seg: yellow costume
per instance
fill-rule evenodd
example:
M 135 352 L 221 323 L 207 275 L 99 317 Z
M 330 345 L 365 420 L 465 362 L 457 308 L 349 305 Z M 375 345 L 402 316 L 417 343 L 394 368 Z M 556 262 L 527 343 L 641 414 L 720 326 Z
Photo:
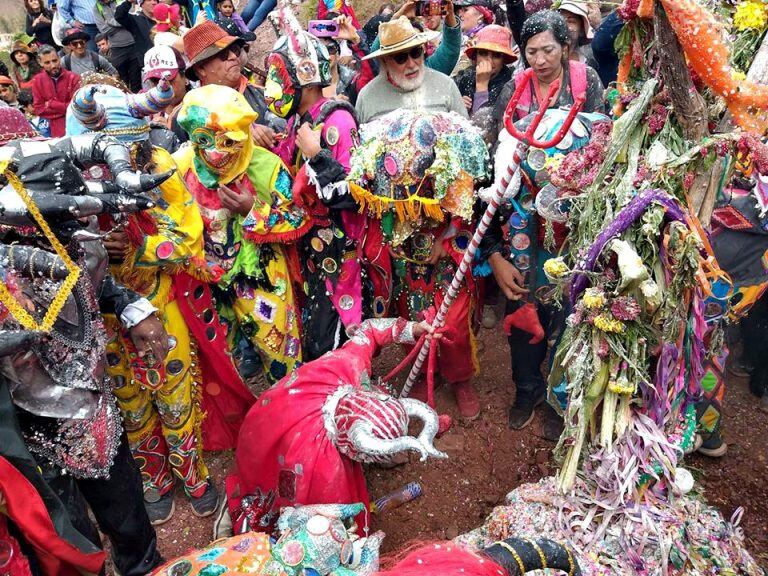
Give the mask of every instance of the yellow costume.
M 292 181 L 288 170 L 278 157 L 267 150 L 254 145 L 249 130 L 256 115 L 239 92 L 225 87 L 212 85 L 191 91 L 185 98 L 178 116 L 179 124 L 189 133 L 192 146 L 178 151 L 174 156 L 179 172 L 198 204 L 204 221 L 206 258 L 226 271 L 218 283 L 220 292 L 216 300 L 221 314 L 230 320 L 229 335 L 232 340 L 239 333 L 248 338 L 261 357 L 265 373 L 270 383 L 274 383 L 290 372 L 301 359 L 299 332 L 299 312 L 295 304 L 286 245 L 298 239 L 312 225 L 302 209 L 293 204 Z M 253 207 L 246 216 L 233 213 L 222 205 L 219 194 L 220 186 L 254 196 Z
M 174 274 L 182 272 L 205 279 L 210 277 L 203 255 L 203 223 L 197 207 L 178 174 L 160 185 L 155 207 L 132 220 L 127 231 L 137 241 L 129 243 L 123 263 L 111 267 L 117 281 L 149 299 L 156 308 L 170 338 L 171 348 L 163 366 L 146 365 L 139 357 L 128 335 L 121 330 L 116 318 L 108 316 L 106 322 L 109 334 L 107 349 L 108 372 L 115 382 L 114 393 L 123 414 L 124 423 L 135 459 L 140 467 L 147 500 L 166 493 L 173 488 L 172 472 L 181 479 L 188 495 L 198 497 L 205 491 L 208 471 L 202 457 L 201 427 L 203 418 L 200 402 L 200 381 L 198 368 L 193 366 L 197 349 L 173 292 Z M 153 160 L 159 172 L 175 167 L 173 160 L 164 149 L 153 148 Z

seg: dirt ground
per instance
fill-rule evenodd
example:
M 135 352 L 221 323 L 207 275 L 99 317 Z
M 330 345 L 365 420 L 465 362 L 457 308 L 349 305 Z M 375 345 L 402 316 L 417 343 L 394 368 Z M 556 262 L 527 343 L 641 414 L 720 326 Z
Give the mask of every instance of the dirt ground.
M 371 495 L 375 499 L 414 481 L 422 484 L 423 497 L 374 518 L 372 529 L 385 531 L 384 552 L 395 550 L 414 539 L 451 538 L 480 525 L 494 506 L 503 503 L 505 495 L 520 484 L 536 481 L 556 471 L 550 452 L 555 444 L 543 439 L 541 415 L 537 415 L 531 426 L 520 432 L 508 430 L 506 411 L 514 396 L 507 342 L 500 330 L 482 330 L 480 337 L 483 349 L 479 354 L 481 371 L 476 381 L 483 407 L 482 417 L 467 426 L 456 426 L 436 442 L 438 447 L 449 454 L 449 460 L 420 463 L 417 459 L 393 469 L 369 468 L 366 473 Z M 702 485 L 709 502 L 717 506 L 727 519 L 741 505 L 745 510 L 742 526 L 747 536 L 749 551 L 768 568 L 768 416 L 756 409 L 756 398 L 749 393 L 745 379 L 731 378 L 727 395 L 725 434 L 730 449 L 724 458 L 716 460 L 694 455 L 686 463 Z M 165 558 L 173 558 L 192 548 L 210 543 L 212 519 L 196 519 L 181 491 L 177 489 L 176 511 L 172 520 L 157 529 L 160 549 Z M 208 466 L 220 490 L 233 460 L 232 452 L 205 455 Z M 275 36 L 269 25 L 260 27 L 250 60 L 261 66 L 264 54 L 274 42 Z M 378 374 L 385 374 L 402 357 L 396 349 L 384 354 L 377 363 Z M 438 411 L 457 415 L 450 392 L 442 389 L 437 394 Z M 361 17 L 370 16 L 374 2 L 362 0 L 365 8 L 357 11 Z
M 366 473 L 372 498 L 377 498 L 414 481 L 421 483 L 424 496 L 412 502 L 374 517 L 372 528 L 385 531 L 384 552 L 394 550 L 415 539 L 451 538 L 480 525 L 494 506 L 503 503 L 506 493 L 523 483 L 535 481 L 556 471 L 550 454 L 554 444 L 543 439 L 541 415 L 537 415 L 532 426 L 518 433 L 507 428 L 506 409 L 513 398 L 514 388 L 510 381 L 510 363 L 507 344 L 500 330 L 482 330 L 480 337 L 483 349 L 479 354 L 481 372 L 476 381 L 483 407 L 482 417 L 467 426 L 456 426 L 436 442 L 437 446 L 449 454 L 449 460 L 420 463 L 417 459 L 393 469 L 369 468 Z M 730 451 L 719 461 L 694 455 L 686 463 L 702 483 L 709 502 L 717 506 L 728 519 L 739 505 L 746 508 L 742 525 L 748 539 L 748 549 L 768 567 L 768 452 L 765 439 L 768 428 L 768 415 L 755 409 L 755 398 L 751 396 L 743 379 L 732 379 L 727 395 L 726 416 L 726 436 Z M 210 541 L 212 520 L 195 518 L 179 489 L 175 516 L 168 523 L 158 528 L 161 553 L 171 559 L 191 548 L 205 545 Z M 232 462 L 232 453 L 207 454 L 208 465 L 220 489 Z M 377 361 L 377 374 L 385 374 L 401 356 L 398 350 L 391 349 Z M 457 415 L 450 392 L 441 389 L 437 395 L 439 411 Z

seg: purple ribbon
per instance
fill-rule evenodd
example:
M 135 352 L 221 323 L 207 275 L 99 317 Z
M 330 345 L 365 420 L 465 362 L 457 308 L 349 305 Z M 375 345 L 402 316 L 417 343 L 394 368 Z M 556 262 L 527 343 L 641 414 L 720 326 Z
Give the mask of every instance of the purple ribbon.
M 639 193 L 625 206 L 608 226 L 602 230 L 588 250 L 584 258 L 578 261 L 575 268 L 575 277 L 570 289 L 570 298 L 572 305 L 575 305 L 578 297 L 586 289 L 588 282 L 588 276 L 579 272 L 592 271 L 606 244 L 628 229 L 637 219 L 641 217 L 651 203 L 656 202 L 664 207 L 666 220 L 679 221 L 685 220 L 685 215 L 679 203 L 674 197 L 659 189 L 648 189 Z

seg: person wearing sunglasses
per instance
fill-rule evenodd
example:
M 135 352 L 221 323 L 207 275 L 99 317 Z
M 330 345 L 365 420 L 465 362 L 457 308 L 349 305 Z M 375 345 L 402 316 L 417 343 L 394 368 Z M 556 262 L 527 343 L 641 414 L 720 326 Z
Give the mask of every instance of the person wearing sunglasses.
M 70 51 L 62 60 L 62 67 L 79 75 L 89 72 L 96 72 L 118 77 L 118 72 L 114 66 L 104 57 L 88 49 L 87 43 L 90 38 L 89 34 L 81 29 L 77 28 L 72 28 L 66 32 L 62 42 L 64 47 Z
M 381 47 L 363 59 L 377 58 L 380 68 L 379 75 L 361 90 L 356 105 L 356 109 L 360 123 L 365 123 L 395 110 L 405 108 L 417 108 L 435 112 L 454 112 L 466 118 L 467 112 L 460 93 L 454 82 L 446 75 L 425 66 L 425 45 L 436 37 L 437 33 L 431 31 L 419 32 L 405 15 L 381 24 L 379 38 Z
M 184 50 L 189 61 L 186 72 L 187 79 L 199 81 L 201 86 L 215 84 L 229 87 L 241 93 L 258 116 L 251 130 L 256 144 L 265 148 L 272 148 L 276 143 L 276 134 L 285 130 L 285 121 L 274 115 L 268 108 L 262 91 L 248 82 L 246 77 L 242 74 L 242 61 L 241 57 L 246 42 L 241 38 L 230 35 L 216 23 L 208 20 L 194 26 L 183 36 Z

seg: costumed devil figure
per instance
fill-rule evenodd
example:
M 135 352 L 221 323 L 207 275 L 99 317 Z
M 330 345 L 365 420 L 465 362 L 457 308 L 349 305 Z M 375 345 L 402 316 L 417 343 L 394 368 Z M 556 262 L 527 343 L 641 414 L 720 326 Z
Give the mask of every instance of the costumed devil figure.
M 376 287 L 374 316 L 384 315 L 387 311 L 414 320 L 419 319 L 432 306 L 439 306 L 470 241 L 475 182 L 487 178 L 488 155 L 480 133 L 466 120 L 455 114 L 399 110 L 362 126 L 362 143 L 353 153 L 349 177 L 351 194 L 372 218 L 369 228 L 377 227 L 391 258 L 388 282 Z M 474 336 L 471 325 L 476 302 L 476 286 L 469 277 L 468 284 L 459 294 L 445 321 L 452 337 L 441 343 L 438 360 L 439 373 L 453 389 L 462 418 L 473 419 L 479 415 L 480 406 L 471 380 L 477 369 Z M 413 391 L 416 398 L 424 398 L 424 386 L 417 384 Z
M 300 503 L 364 503 L 366 512 L 370 503 L 361 462 L 386 462 L 396 453 L 408 450 L 418 451 L 422 458 L 446 456 L 431 445 L 439 427 L 436 413 L 423 403 L 412 399 L 396 399 L 371 383 L 371 361 L 383 346 L 392 343 L 414 343 L 414 339 L 432 330 L 425 322 L 419 324 L 401 319 L 371 319 L 352 329 L 349 340 L 342 347 L 300 367 L 274 387 L 263 394 L 251 409 L 242 427 L 235 456 L 236 469 L 227 479 L 228 504 L 235 532 L 269 527 L 280 508 Z M 410 416 L 421 418 L 426 423 L 418 438 L 407 436 Z M 367 524 L 366 516 L 359 520 Z
M 498 212 L 481 243 L 481 260 L 488 262 L 476 267 L 477 275 L 495 274 L 508 297 L 505 308 L 504 329 L 508 336 L 516 394 L 515 405 L 510 408 L 509 425 L 516 430 L 527 425 L 533 417 L 533 408 L 544 401 L 548 389 L 540 367 L 547 353 L 549 339 L 555 336 L 563 324 L 566 315 L 553 304 L 554 287 L 548 282 L 543 265 L 556 251 L 561 249 L 565 238 L 568 200 L 559 196 L 557 187 L 550 182 L 550 174 L 565 155 L 588 144 L 596 122 L 603 122 L 602 134 L 610 131 L 610 120 L 602 114 L 578 114 L 561 143 L 549 149 L 530 148 L 518 171 L 520 178 L 514 180 L 507 192 L 506 208 Z M 518 142 L 505 129 L 501 132 L 495 156 L 497 181 L 501 179 L 506 165 L 511 159 Z M 569 112 L 564 109 L 549 109 L 536 132 L 536 138 L 543 141 L 550 139 L 562 126 Z M 509 292 L 504 277 L 511 273 L 522 292 L 516 294 Z M 531 113 L 515 123 L 516 127 L 523 132 L 533 117 Z M 553 441 L 559 436 L 555 428 Z
M 104 216 L 101 221 L 115 279 L 153 302 L 169 337 L 169 352 L 163 363 L 137 349 L 115 316 L 108 315 L 107 369 L 115 384 L 114 392 L 120 406 L 132 451 L 142 472 L 145 499 L 153 524 L 168 520 L 172 511 L 174 475 L 179 478 L 196 514 L 204 516 L 214 512 L 218 496 L 202 457 L 203 446 L 210 451 L 233 448 L 241 420 L 254 399 L 241 380 L 228 352 L 225 331 L 218 319 L 208 282 L 215 281 L 222 271 L 206 263 L 203 247 L 203 221 L 198 208 L 178 173 L 148 193 L 156 206 L 147 211 L 128 216 L 121 224 Z M 176 168 L 169 152 L 150 143 L 152 131 L 169 132 L 163 128 L 151 128 L 146 118 L 164 108 L 173 97 L 173 90 L 166 77 L 154 89 L 139 95 L 127 94 L 112 86 L 96 85 L 81 87 L 70 105 L 67 120 L 68 135 L 95 132 L 113 135 L 131 148 L 133 167 L 152 174 Z M 109 178 L 103 166 L 94 166 L 102 178 Z
M 0 516 L 0 548 L 2 552 L 3 572 L 17 576 L 30 576 L 38 573 L 77 576 L 84 573 L 97 574 L 104 561 L 104 552 L 75 529 L 62 502 L 46 483 L 33 456 L 27 448 L 18 425 L 15 409 L 11 399 L 7 380 L 0 375 L 0 500 L 4 503 Z M 4 263 L 12 250 L 16 256 L 34 256 L 33 271 L 47 273 L 53 267 L 55 279 L 62 280 L 69 274 L 63 261 L 53 254 L 40 250 L 31 253 L 26 247 L 0 245 Z M 40 340 L 40 334 L 25 330 L 0 330 L 0 357 L 17 354 Z M 29 273 L 28 266 L 19 265 L 12 274 L 3 263 L 4 279 L 16 274 L 25 275 Z
M 294 201 L 304 206 L 313 218 L 314 226 L 299 242 L 305 300 L 302 307 L 303 353 L 305 361 L 313 360 L 340 345 L 346 337 L 346 327 L 359 324 L 363 317 L 370 316 L 363 304 L 371 301 L 365 291 L 361 256 L 366 217 L 358 213 L 358 207 L 347 187 L 337 184 L 346 178 L 352 148 L 358 144 L 355 110 L 349 103 L 323 97 L 322 88 L 330 84 L 331 78 L 328 52 L 322 42 L 302 29 L 288 6 L 281 3 L 276 16 L 284 35 L 279 38 L 267 60 L 268 67 L 265 96 L 271 110 L 277 114 L 288 119 L 288 135 L 274 150 L 294 172 Z
M 345 505 L 310 505 L 284 508 L 277 523 L 279 538 L 275 541 L 263 533 L 249 532 L 216 542 L 205 549 L 192 552 L 167 564 L 155 572 L 155 576 L 174 576 L 180 573 L 197 576 L 215 573 L 238 574 L 255 574 L 263 576 L 299 576 L 303 575 L 336 576 L 517 576 L 545 568 L 559 570 L 572 576 L 578 576 L 582 573 L 571 549 L 560 543 L 546 539 L 507 538 L 483 550 L 476 550 L 449 542 L 441 542 L 416 548 L 384 571 L 379 571 L 379 547 L 384 537 L 382 531 L 360 538 L 356 525 L 349 529 L 349 524 L 362 508 L 362 504 Z
M 302 209 L 293 203 L 292 179 L 287 168 L 277 156 L 253 143 L 250 134 L 250 126 L 256 116 L 242 95 L 226 86 L 209 85 L 191 91 L 185 96 L 177 121 L 189 135 L 192 146 L 178 151 L 174 156 L 179 172 L 200 208 L 203 219 L 206 258 L 225 270 L 218 282 L 217 302 L 221 314 L 230 324 L 229 338 L 233 340 L 242 334 L 249 339 L 260 356 L 268 382 L 274 383 L 292 371 L 301 358 L 298 311 L 294 297 L 285 244 L 296 241 L 310 228 L 311 222 Z M 299 266 L 294 260 L 293 270 Z
M 6 357 L 2 363 L 25 442 L 37 459 L 47 483 L 67 506 L 75 528 L 100 547 L 100 535 L 92 525 L 79 493 L 85 497 L 102 531 L 111 539 L 114 561 L 122 574 L 142 574 L 159 562 L 155 535 L 142 503 L 141 480 L 121 428 L 119 413 L 111 393 L 112 384 L 104 369 L 106 336 L 101 313 L 115 313 L 139 350 L 149 350 L 161 360 L 166 354 L 167 337 L 150 301 L 117 284 L 107 271 L 107 255 L 99 241 L 94 215 L 142 210 L 153 205 L 146 197 L 129 195 L 152 189 L 170 177 L 171 171 L 145 176 L 131 170 L 130 150 L 111 136 L 98 134 L 53 140 L 31 139 L 12 141 L 0 149 L 4 187 L 0 191 L 0 218 L 4 243 L 19 242 L 8 249 L 6 275 L 0 293 L 4 311 L 1 328 L 9 330 L 26 329 L 42 333 L 46 336 L 19 353 Z M 85 162 L 105 162 L 114 176 L 112 181 L 87 185 L 79 170 Z M 65 265 L 66 276 L 62 281 L 54 261 L 48 270 L 40 270 L 39 252 L 55 252 Z M 24 263 L 31 279 L 13 273 Z

